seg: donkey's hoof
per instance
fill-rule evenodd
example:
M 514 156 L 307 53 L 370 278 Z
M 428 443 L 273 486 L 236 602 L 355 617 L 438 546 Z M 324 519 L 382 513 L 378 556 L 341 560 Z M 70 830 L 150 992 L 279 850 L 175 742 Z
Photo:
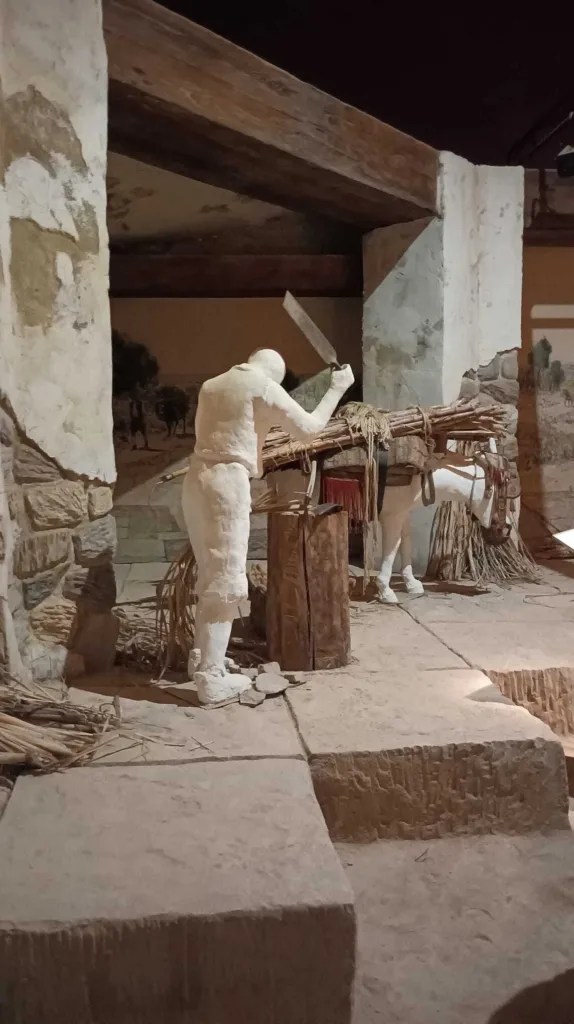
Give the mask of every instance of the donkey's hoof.
M 377 595 L 377 599 L 379 603 L 391 605 L 395 605 L 399 603 L 398 599 L 395 593 L 391 590 L 386 590 L 384 591 L 379 591 Z
M 417 595 L 419 596 L 425 593 L 424 587 L 422 582 L 418 580 L 414 580 L 406 584 L 406 592 L 410 595 Z

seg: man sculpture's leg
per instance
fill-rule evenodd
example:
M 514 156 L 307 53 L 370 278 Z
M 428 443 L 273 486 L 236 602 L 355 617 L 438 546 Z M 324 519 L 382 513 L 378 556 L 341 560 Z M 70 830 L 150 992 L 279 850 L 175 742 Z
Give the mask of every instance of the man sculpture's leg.
M 232 699 L 252 685 L 249 678 L 228 671 L 229 661 L 226 656 L 233 621 L 237 614 L 239 602 L 247 596 L 246 564 L 250 526 L 251 493 L 248 473 L 244 467 L 236 463 L 216 463 L 212 465 L 193 460 L 185 479 L 182 498 L 185 519 L 198 566 L 195 649 L 190 657 L 189 669 L 196 683 L 200 702 L 205 705 L 217 704 Z

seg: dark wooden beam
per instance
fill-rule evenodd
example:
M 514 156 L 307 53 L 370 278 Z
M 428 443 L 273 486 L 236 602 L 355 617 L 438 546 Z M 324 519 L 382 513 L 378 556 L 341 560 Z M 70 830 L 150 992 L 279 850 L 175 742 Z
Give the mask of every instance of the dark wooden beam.
M 115 298 L 222 298 L 282 297 L 287 290 L 299 296 L 362 296 L 362 270 L 360 258 L 348 255 L 226 256 L 193 256 L 177 254 L 145 255 L 146 254 L 111 253 L 110 264 L 110 295 Z
M 417 219 L 436 212 L 438 151 L 300 81 L 229 42 L 149 0 L 104 0 L 104 25 L 109 65 L 109 149 L 172 171 L 297 210 L 313 212 L 369 230 L 383 225 Z

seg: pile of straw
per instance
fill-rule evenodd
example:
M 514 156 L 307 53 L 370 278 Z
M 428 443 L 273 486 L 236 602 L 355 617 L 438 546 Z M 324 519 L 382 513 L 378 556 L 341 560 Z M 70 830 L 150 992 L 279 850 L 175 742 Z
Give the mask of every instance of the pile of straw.
M 172 562 L 164 579 L 158 588 L 157 611 L 154 645 L 155 665 L 162 673 L 169 669 L 176 670 L 186 666 L 189 654 L 194 647 L 195 625 L 195 592 L 197 577 L 197 565 L 191 545 L 188 543 L 177 558 Z M 267 490 L 252 505 L 252 514 L 261 514 L 282 511 L 299 511 L 307 505 L 307 497 L 300 500 L 289 500 L 280 498 L 273 491 Z M 242 660 L 257 662 L 265 659 L 265 650 L 255 650 L 260 645 L 255 641 L 233 637 L 230 646 L 231 652 L 244 655 Z M 135 654 L 138 644 L 137 636 L 133 636 L 131 646 Z M 145 658 L 150 656 L 149 647 L 146 643 Z
M 293 464 L 302 463 L 305 467 L 319 454 L 361 445 L 372 451 L 375 443 L 387 448 L 391 438 L 413 435 L 420 436 L 428 443 L 432 438 L 440 437 L 458 440 L 481 439 L 501 436 L 504 432 L 504 411 L 500 405 L 483 406 L 474 399 L 457 401 L 447 406 L 435 406 L 425 409 L 415 407 L 402 411 L 384 412 L 362 403 L 352 403 L 342 408 L 321 433 L 308 443 L 294 442 L 286 432 L 276 429 L 268 435 L 262 452 L 264 473 Z
M 105 710 L 75 705 L 64 699 L 56 700 L 42 690 L 23 690 L 19 687 L 1 686 L 0 691 L 0 768 L 28 768 L 43 773 L 84 764 L 91 760 L 105 741 L 116 736 L 119 717 L 112 706 Z
M 427 574 L 432 579 L 450 581 L 469 579 L 478 584 L 493 583 L 497 584 L 520 580 L 536 582 L 540 576 L 539 570 L 518 533 L 518 522 L 514 522 L 515 538 L 511 536 L 501 544 L 494 545 L 487 542 L 482 527 L 465 504 L 445 502 L 439 505 L 434 517 Z M 464 455 L 473 455 L 478 447 L 474 444 L 462 442 L 456 447 Z

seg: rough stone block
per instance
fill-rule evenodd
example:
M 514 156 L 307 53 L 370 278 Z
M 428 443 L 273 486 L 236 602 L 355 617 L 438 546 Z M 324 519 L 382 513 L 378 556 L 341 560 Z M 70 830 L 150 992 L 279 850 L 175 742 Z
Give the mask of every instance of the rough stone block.
M 519 386 L 517 381 L 513 380 L 499 379 L 500 380 L 487 381 L 481 384 L 481 391 L 492 399 L 502 404 L 517 404 L 519 396 Z
M 501 454 L 506 458 L 510 460 L 517 460 L 519 453 L 518 442 L 516 436 L 512 435 L 507 435 L 503 440 L 500 449 Z
M 59 583 L 68 567 L 68 563 L 63 563 L 43 573 L 42 573 L 30 580 L 23 583 L 22 588 L 24 605 L 27 610 L 31 610 L 37 607 L 40 603 L 48 598 L 52 595 Z
M 87 516 L 87 498 L 83 483 L 61 480 L 51 484 L 44 484 L 25 488 L 25 502 L 32 524 L 39 530 L 70 526 L 75 526 L 81 523 Z
M 355 926 L 352 894 L 325 828 L 304 763 L 280 760 L 80 770 L 19 780 L 0 825 L 0 988 L 6 1020 L 27 1024 L 76 1021 L 88 1024 L 123 1024 L 129 1020 L 150 1024 L 249 1022 L 253 1024 L 349 1024 L 355 960 Z
M 476 397 L 479 392 L 480 387 L 479 383 L 476 379 L 472 379 L 465 376 L 462 381 L 459 396 L 462 399 L 471 399 Z
M 500 355 L 497 354 L 488 364 L 479 367 L 477 373 L 478 378 L 481 382 L 486 381 L 492 381 L 498 378 L 500 371 Z
M 110 610 L 116 602 L 116 579 L 113 564 L 109 564 L 88 568 L 74 567 L 66 577 L 63 588 L 63 595 L 70 600 L 81 601 L 95 610 Z
M 69 646 L 73 635 L 76 621 L 77 608 L 75 603 L 59 597 L 51 597 L 40 604 L 31 612 L 29 621 L 32 629 L 37 639 L 49 643 Z
M 33 576 L 69 559 L 71 554 L 70 547 L 70 534 L 68 530 L 61 529 L 33 535 L 22 535 L 17 543 L 14 556 L 14 572 L 19 578 L 24 579 Z
M 111 512 L 113 504 L 113 496 L 111 488 L 104 486 L 92 486 L 89 491 L 88 496 L 88 510 L 90 519 L 96 519 L 104 516 Z
M 499 832 L 516 833 L 568 827 L 566 774 L 563 749 L 549 728 L 522 709 L 497 702 L 481 702 L 470 698 L 490 683 L 485 674 L 472 670 L 389 671 L 351 673 L 347 670 L 314 677 L 311 685 L 289 689 L 286 695 L 309 755 L 314 787 L 332 838 L 356 842 L 393 838 L 411 839 Z M 381 666 L 386 657 L 381 648 Z
M 16 435 L 14 423 L 11 417 L 0 407 L 0 445 L 7 447 L 11 447 L 13 445 Z
M 502 377 L 512 380 L 518 380 L 519 371 L 518 362 L 518 354 L 517 350 L 514 350 L 501 355 L 501 360 L 500 364 Z
M 10 518 L 22 526 L 27 520 L 23 494 L 20 486 L 12 484 L 7 487 L 7 499 Z
M 85 525 L 73 537 L 74 550 L 77 562 L 82 566 L 87 567 L 102 565 L 113 560 L 116 549 L 116 524 L 113 515 L 108 516 Z
M 42 483 L 55 482 L 61 480 L 61 473 L 56 463 L 40 452 L 20 441 L 16 446 L 13 470 L 15 478 L 19 483 Z
M 512 404 L 503 405 L 504 413 L 504 425 L 505 429 L 508 434 L 516 434 L 518 425 L 518 409 Z

